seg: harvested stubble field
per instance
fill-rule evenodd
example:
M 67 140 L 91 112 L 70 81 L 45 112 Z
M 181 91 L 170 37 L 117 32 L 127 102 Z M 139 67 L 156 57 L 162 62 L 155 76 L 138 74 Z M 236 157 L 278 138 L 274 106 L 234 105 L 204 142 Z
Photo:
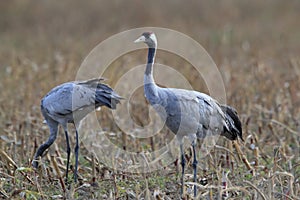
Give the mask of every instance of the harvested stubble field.
M 149 26 L 170 28 L 185 33 L 200 43 L 210 54 L 222 74 L 226 89 L 227 103 L 237 109 L 242 120 L 244 143 L 239 143 L 242 152 L 249 162 L 250 167 L 245 164 L 232 143 L 224 138 L 220 138 L 217 145 L 205 159 L 200 160 L 198 173 L 199 199 L 221 199 L 226 192 L 221 186 L 223 172 L 227 173 L 227 191 L 228 199 L 300 199 L 300 159 L 299 155 L 300 121 L 300 34 L 299 18 L 300 1 L 258 1 L 193 1 L 189 2 L 173 1 L 94 1 L 49 1 L 14 0 L 0 2 L 0 92 L 0 198 L 9 199 L 179 199 L 180 168 L 176 163 L 168 165 L 163 169 L 146 174 L 133 174 L 111 169 L 99 162 L 81 145 L 79 161 L 79 182 L 66 188 L 59 182 L 59 174 L 64 175 L 66 153 L 64 132 L 60 130 L 57 140 L 42 160 L 42 167 L 35 173 L 30 164 L 37 147 L 47 139 L 49 133 L 40 111 L 40 99 L 52 88 L 61 83 L 74 80 L 77 71 L 82 61 L 92 48 L 111 35 L 133 28 Z M 131 151 L 142 152 L 153 151 L 174 136 L 165 129 L 152 139 L 134 140 L 120 131 L 113 123 L 109 109 L 103 109 L 99 114 L 99 120 L 114 144 Z M 172 66 L 187 78 L 195 90 L 207 92 L 207 88 L 201 77 L 195 76 L 191 66 L 184 60 L 167 52 L 159 51 L 157 55 L 157 61 L 168 66 Z M 118 78 L 132 66 L 145 63 L 146 51 L 137 51 L 121 57 L 111 64 L 110 69 L 105 75 L 107 82 L 113 87 Z M 138 123 L 148 123 L 146 107 L 142 89 L 136 92 L 136 100 L 131 108 L 133 115 Z M 192 168 L 189 162 L 185 182 L 192 182 Z M 74 145 L 73 127 L 70 126 L 71 141 Z M 185 155 L 189 159 L 191 154 L 188 148 Z M 205 179 L 207 184 L 199 184 Z M 53 167 L 57 163 L 58 171 Z

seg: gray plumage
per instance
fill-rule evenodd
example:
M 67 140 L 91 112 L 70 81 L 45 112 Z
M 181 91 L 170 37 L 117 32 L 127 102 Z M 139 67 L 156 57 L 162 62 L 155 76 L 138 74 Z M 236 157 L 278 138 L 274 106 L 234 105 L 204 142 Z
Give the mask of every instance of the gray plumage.
M 194 172 L 194 182 L 196 182 L 197 159 L 195 150 L 196 140 L 197 138 L 204 138 L 209 135 L 222 135 L 231 140 L 235 140 L 239 136 L 242 140 L 242 132 L 241 123 L 237 115 L 237 113 L 232 107 L 225 105 L 221 105 L 211 97 L 203 93 L 195 91 L 172 88 L 162 88 L 156 85 L 153 76 L 153 65 L 157 46 L 157 42 L 155 34 L 151 32 L 145 32 L 134 42 L 145 42 L 148 46 L 148 59 L 144 76 L 144 89 L 145 97 L 158 113 L 163 120 L 165 120 L 167 126 L 176 136 L 180 144 L 181 156 L 182 172 L 181 185 L 182 183 L 181 193 L 182 195 L 184 181 L 183 181 L 185 162 L 183 146 L 183 137 L 187 136 L 191 141 L 194 154 L 194 160 L 193 164 Z M 196 196 L 196 187 L 194 187 L 194 196 Z
M 67 144 L 67 158 L 66 177 L 68 177 L 70 149 L 67 126 L 68 123 L 72 123 L 75 125 L 76 133 L 75 160 L 75 166 L 74 179 L 77 180 L 78 155 L 79 147 L 77 127 L 78 127 L 81 120 L 88 114 L 97 108 L 104 106 L 115 109 L 117 104 L 120 103 L 121 97 L 116 93 L 107 85 L 100 82 L 104 79 L 93 79 L 85 81 L 77 81 L 64 83 L 52 89 L 41 101 L 41 111 L 50 130 L 50 135 L 47 141 L 39 147 L 32 162 L 34 168 L 38 167 L 37 159 L 42 156 L 43 152 L 51 146 L 57 137 L 58 125 L 61 124 L 64 130 Z

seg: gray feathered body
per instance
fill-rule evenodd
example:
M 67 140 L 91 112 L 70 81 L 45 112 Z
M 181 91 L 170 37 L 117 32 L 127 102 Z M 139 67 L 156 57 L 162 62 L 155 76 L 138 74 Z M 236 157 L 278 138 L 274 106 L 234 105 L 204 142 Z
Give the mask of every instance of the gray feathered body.
M 70 154 L 70 147 L 67 124 L 72 122 L 75 126 L 76 131 L 75 158 L 75 162 L 74 179 L 76 183 L 77 176 L 79 144 L 78 133 L 76 127 L 84 117 L 96 108 L 102 106 L 106 106 L 115 110 L 117 104 L 121 101 L 121 97 L 114 92 L 110 87 L 100 82 L 104 79 L 92 79 L 85 81 L 75 81 L 62 84 L 52 89 L 41 101 L 41 110 L 50 130 L 50 135 L 47 141 L 42 144 L 36 151 L 32 164 L 34 168 L 38 168 L 38 158 L 43 155 L 43 152 L 51 146 L 56 139 L 58 130 L 58 125 L 61 124 L 65 132 L 67 147 L 67 155 L 66 178 L 68 178 L 68 174 Z
M 145 95 L 150 104 L 154 107 L 171 131 L 178 135 L 177 137 L 181 138 L 188 135 L 194 139 L 196 138 L 194 137 L 203 138 L 209 135 L 215 135 L 220 134 L 225 136 L 229 139 L 233 140 L 242 135 L 241 128 L 241 124 L 236 114 L 230 106 L 222 106 L 212 98 L 206 94 L 195 91 L 171 88 L 161 88 L 152 83 L 144 84 Z
M 100 82 L 103 79 L 93 79 L 86 81 L 80 81 L 68 82 L 60 85 L 52 89 L 41 101 L 41 107 L 42 113 L 48 123 L 49 119 L 53 120 L 61 124 L 72 123 L 78 120 L 78 122 L 82 119 L 89 113 L 95 109 L 101 106 L 106 106 L 110 108 L 115 109 L 117 104 L 120 102 L 121 97 L 114 92 L 110 87 Z

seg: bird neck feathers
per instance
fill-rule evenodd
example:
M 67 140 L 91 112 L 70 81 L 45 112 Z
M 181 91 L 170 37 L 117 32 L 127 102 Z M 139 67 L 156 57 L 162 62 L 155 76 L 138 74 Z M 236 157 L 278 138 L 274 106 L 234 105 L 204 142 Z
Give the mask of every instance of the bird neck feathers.
M 155 86 L 156 88 L 155 82 L 153 76 L 153 68 L 154 60 L 155 56 L 156 48 L 149 47 L 148 52 L 148 59 L 144 76 L 144 83 L 146 96 L 148 96 L 148 97 L 156 94 L 155 91 Z
M 148 59 L 145 73 L 145 77 L 147 77 L 151 79 L 151 76 L 153 80 L 153 66 L 154 62 L 155 54 L 156 49 L 154 48 L 149 48 L 148 53 Z
M 155 48 L 149 48 L 148 51 L 148 59 L 147 64 L 149 64 L 154 63 L 154 59 L 156 50 Z

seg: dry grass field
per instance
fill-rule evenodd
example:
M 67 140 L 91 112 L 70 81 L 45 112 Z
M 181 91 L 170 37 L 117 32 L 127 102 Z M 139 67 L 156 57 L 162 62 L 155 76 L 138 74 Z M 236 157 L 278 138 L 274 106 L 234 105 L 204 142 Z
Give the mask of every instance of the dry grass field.
M 239 143 L 241 155 L 234 144 L 222 137 L 210 155 L 200 160 L 198 173 L 199 199 L 280 199 L 289 200 L 300 199 L 300 26 L 299 19 L 300 2 L 295 0 L 239 1 L 230 0 L 226 1 L 140 1 L 136 0 L 90 1 L 52 1 L 12 0 L 0 2 L 0 172 L 0 199 L 179 199 L 180 177 L 180 165 L 175 163 L 168 165 L 164 169 L 145 174 L 133 174 L 111 169 L 95 159 L 83 145 L 81 145 L 79 161 L 79 183 L 67 186 L 60 182 L 60 176 L 64 176 L 66 157 L 66 146 L 63 131 L 59 132 L 56 142 L 42 159 L 42 167 L 35 172 L 31 168 L 30 164 L 37 147 L 48 138 L 49 132 L 40 111 L 40 99 L 53 87 L 61 83 L 74 80 L 78 69 L 84 58 L 98 43 L 115 34 L 129 29 L 148 26 L 170 28 L 188 35 L 201 44 L 213 58 L 222 74 L 226 89 L 227 103 L 236 108 L 242 120 L 244 143 Z M 159 145 L 170 138 L 172 134 L 165 129 L 151 140 L 131 140 L 113 124 L 109 110 L 104 108 L 99 115 L 99 120 L 113 142 L 123 148 L 133 151 L 145 152 L 157 149 Z M 157 61 L 168 66 L 172 66 L 186 77 L 195 90 L 207 92 L 206 86 L 201 77 L 194 77 L 192 67 L 185 61 L 166 52 L 158 51 Z M 145 63 L 146 51 L 137 51 L 122 56 L 112 63 L 111 70 L 105 76 L 112 88 L 120 75 L 132 66 Z M 138 102 L 132 108 L 133 116 L 147 123 L 147 112 L 142 90 L 138 90 Z M 185 180 L 192 183 L 192 166 L 189 162 Z M 222 188 L 222 172 L 229 173 L 226 180 L 227 189 Z M 191 184 L 187 184 L 186 199 L 192 199 Z M 71 142 L 74 146 L 73 128 L 70 126 Z M 189 161 L 191 153 L 188 148 L 185 155 Z M 251 164 L 247 167 L 245 159 Z M 53 168 L 56 163 L 59 169 Z M 207 183 L 202 183 L 205 178 Z

